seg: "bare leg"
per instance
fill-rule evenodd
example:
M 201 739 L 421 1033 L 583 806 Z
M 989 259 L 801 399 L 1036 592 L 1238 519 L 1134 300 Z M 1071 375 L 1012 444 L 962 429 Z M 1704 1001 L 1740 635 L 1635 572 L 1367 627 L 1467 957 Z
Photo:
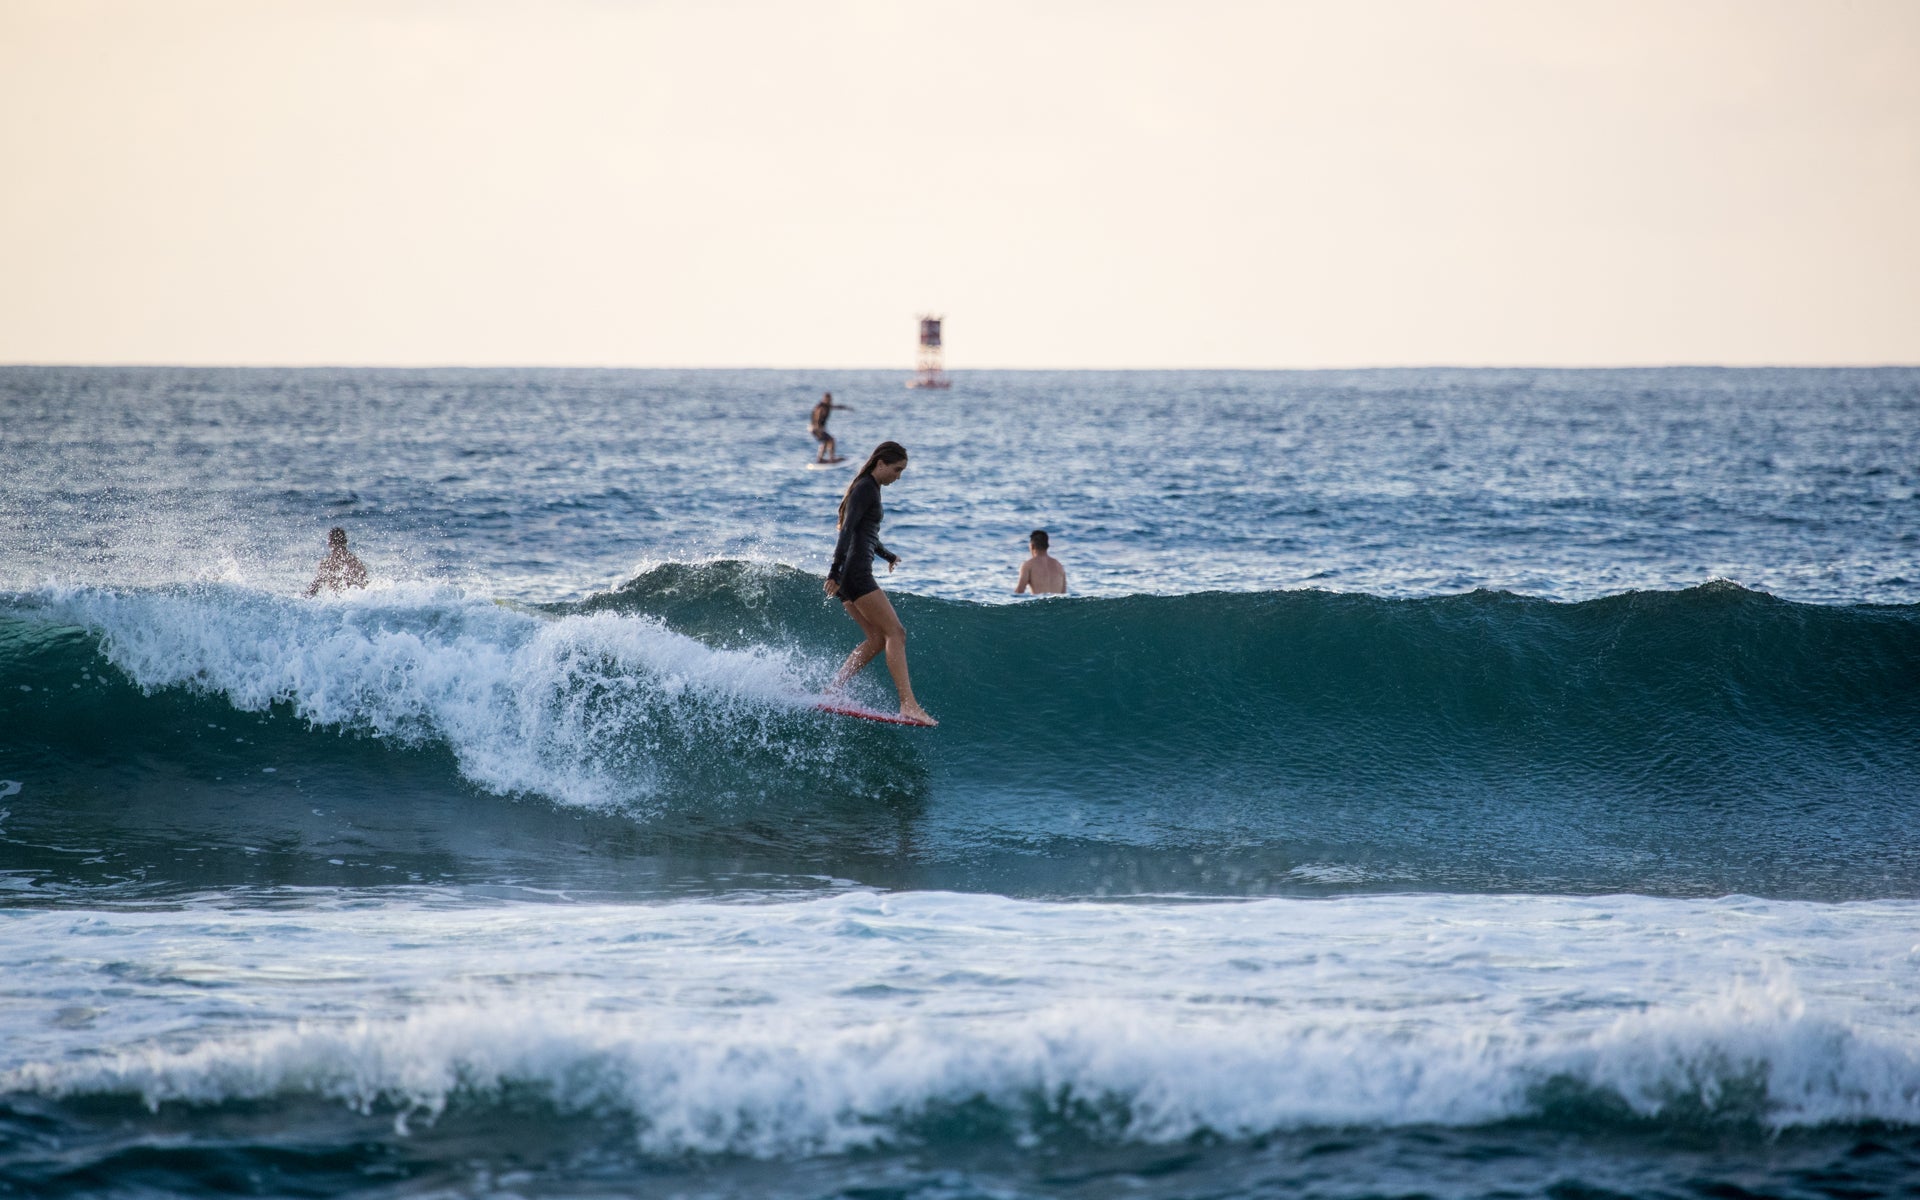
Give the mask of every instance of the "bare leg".
M 849 666 L 859 657 L 858 669 L 875 656 L 870 648 L 876 631 L 883 642 L 887 665 L 901 702 L 901 716 L 937 724 L 914 697 L 909 677 L 905 647 L 906 633 L 884 592 L 876 590 L 845 606 L 868 633 L 868 640 L 848 660 Z
M 854 603 L 843 601 L 843 609 L 859 625 L 866 636 L 864 641 L 854 649 L 828 685 L 827 690 L 831 692 L 839 690 L 853 676 L 884 650 L 886 643 L 883 631 L 868 620 L 856 607 Z

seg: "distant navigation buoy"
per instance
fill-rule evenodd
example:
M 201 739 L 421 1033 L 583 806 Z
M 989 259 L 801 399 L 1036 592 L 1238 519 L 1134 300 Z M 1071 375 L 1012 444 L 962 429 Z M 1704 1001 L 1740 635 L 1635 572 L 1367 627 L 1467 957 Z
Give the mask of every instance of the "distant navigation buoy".
M 911 388 L 945 389 L 951 387 L 951 380 L 943 368 L 942 316 L 922 315 L 919 320 L 919 336 L 915 375 L 906 385 Z

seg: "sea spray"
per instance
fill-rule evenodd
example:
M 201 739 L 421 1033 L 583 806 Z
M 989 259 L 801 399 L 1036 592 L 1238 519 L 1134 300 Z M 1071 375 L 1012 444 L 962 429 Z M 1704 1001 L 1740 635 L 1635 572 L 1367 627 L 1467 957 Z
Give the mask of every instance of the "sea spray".
M 400 587 L 317 601 L 292 600 L 219 584 L 141 591 L 61 588 L 34 603 L 37 618 L 49 625 L 79 625 L 96 637 L 103 657 L 148 695 L 175 687 L 218 696 L 243 713 L 283 706 L 317 730 L 373 736 L 406 748 L 438 743 L 452 750 L 468 780 L 500 793 L 536 793 L 567 804 L 596 806 L 649 800 L 658 794 L 669 763 L 755 749 L 785 764 L 798 740 L 773 732 L 805 699 L 802 664 L 778 649 L 716 650 L 669 631 L 652 617 L 603 614 L 548 618 L 493 604 L 446 587 Z

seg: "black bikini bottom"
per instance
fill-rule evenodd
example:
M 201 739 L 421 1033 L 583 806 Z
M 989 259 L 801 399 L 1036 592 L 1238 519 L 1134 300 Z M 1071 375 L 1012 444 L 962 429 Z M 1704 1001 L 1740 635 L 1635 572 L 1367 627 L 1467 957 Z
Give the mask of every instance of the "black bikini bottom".
M 881 589 L 870 571 L 848 572 L 842 576 L 836 597 L 843 602 L 851 602 Z

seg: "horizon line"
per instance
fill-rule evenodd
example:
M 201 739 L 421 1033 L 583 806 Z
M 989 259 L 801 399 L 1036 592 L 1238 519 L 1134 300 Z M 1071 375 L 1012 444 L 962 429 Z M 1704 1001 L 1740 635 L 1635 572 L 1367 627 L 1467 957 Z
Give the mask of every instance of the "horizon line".
M 980 366 L 945 370 L 946 377 L 957 378 L 972 373 L 1190 372 L 1259 373 L 1365 371 L 1502 370 L 1568 371 L 1699 370 L 1881 370 L 1920 369 L 1920 361 L 1744 362 L 1689 361 L 1618 363 L 1455 363 L 1331 364 L 1272 366 L 1216 365 L 1048 366 Z M 620 371 L 897 372 L 905 381 L 915 377 L 912 367 L 858 365 L 527 363 L 464 364 L 449 362 L 403 363 L 359 362 L 205 362 L 0 360 L 0 369 L 271 370 L 502 371 L 524 370 Z

